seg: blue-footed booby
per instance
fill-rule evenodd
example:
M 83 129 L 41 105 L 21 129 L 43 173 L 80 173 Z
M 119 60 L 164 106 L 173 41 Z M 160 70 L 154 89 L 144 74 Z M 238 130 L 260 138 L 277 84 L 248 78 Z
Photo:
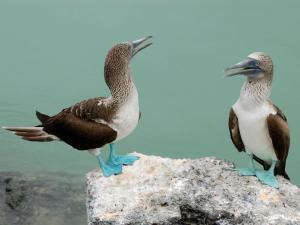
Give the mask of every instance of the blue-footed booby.
M 104 176 L 110 176 L 114 174 L 118 174 L 122 172 L 122 165 L 132 165 L 139 157 L 132 155 L 128 155 L 122 156 L 115 153 L 115 143 L 129 135 L 136 127 L 140 118 L 138 92 L 131 75 L 130 64 L 131 59 L 140 51 L 152 44 L 145 42 L 153 36 L 149 36 L 138 40 L 117 44 L 110 49 L 105 59 L 104 72 L 105 81 L 112 95 L 108 97 L 98 97 L 82 101 L 68 108 L 66 108 L 54 116 L 49 116 L 36 111 L 36 115 L 42 124 L 34 127 L 2 127 L 5 129 L 14 132 L 15 135 L 21 136 L 24 140 L 42 142 L 61 140 L 79 150 L 87 150 L 97 157 Z M 110 154 L 107 162 L 102 159 L 100 148 L 107 144 L 110 144 Z
M 265 53 L 260 52 L 256 52 L 251 54 L 244 60 L 230 67 L 225 70 L 225 75 L 230 76 L 241 74 L 246 76 L 247 78 L 241 89 L 239 98 L 230 110 L 229 121 L 229 129 L 232 141 L 239 152 L 244 151 L 250 156 L 250 164 L 248 168 L 243 168 L 239 169 L 240 174 L 246 176 L 256 175 L 260 181 L 270 186 L 277 188 L 279 187 L 278 183 L 274 175 L 281 175 L 288 179 L 289 177 L 285 170 L 286 160 L 288 155 L 290 140 L 289 130 L 286 117 L 280 109 L 272 103 L 270 99 L 273 75 L 273 63 L 271 57 Z M 264 170 L 259 170 L 254 167 L 253 159 L 263 165 Z

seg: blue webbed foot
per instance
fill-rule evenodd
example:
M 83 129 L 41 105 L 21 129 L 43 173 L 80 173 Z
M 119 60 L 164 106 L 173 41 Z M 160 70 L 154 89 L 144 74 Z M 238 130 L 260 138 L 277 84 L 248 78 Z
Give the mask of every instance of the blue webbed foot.
M 247 167 L 249 168 L 244 168 L 236 169 L 239 173 L 241 176 L 252 176 L 256 175 L 256 172 L 255 168 Z
M 253 160 L 253 154 L 248 155 L 250 156 L 249 167 L 245 168 L 235 169 L 235 170 L 240 172 L 238 173 L 242 176 L 252 176 L 256 175 L 256 171 Z
M 116 154 L 115 145 L 116 144 L 112 143 L 110 145 L 110 153 L 109 158 L 107 162 L 110 165 L 132 165 L 135 161 L 139 159 L 139 157 L 138 156 L 130 155 L 118 155 Z
M 114 155 L 114 156 L 109 158 L 108 164 L 111 165 L 132 165 L 135 161 L 139 159 L 139 157 L 138 156 L 130 155 Z
M 101 169 L 104 176 L 107 177 L 111 176 L 112 175 L 116 175 L 122 173 L 122 165 L 112 165 L 106 164 L 103 160 L 100 155 L 98 157 L 97 155 L 98 162 L 99 160 L 99 165 Z
M 279 185 L 277 180 L 273 173 L 273 171 L 267 171 L 261 170 L 257 170 L 256 173 L 257 178 L 263 183 L 268 185 L 274 188 L 279 188 Z

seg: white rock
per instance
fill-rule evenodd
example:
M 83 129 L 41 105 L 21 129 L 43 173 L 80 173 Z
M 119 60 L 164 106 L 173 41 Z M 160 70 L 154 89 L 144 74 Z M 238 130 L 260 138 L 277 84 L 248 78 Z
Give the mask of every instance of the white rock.
M 111 224 L 115 225 L 140 224 L 166 225 L 181 224 L 212 224 L 229 225 L 234 224 L 273 225 L 300 225 L 300 192 L 299 188 L 278 175 L 280 186 L 278 190 L 262 184 L 254 177 L 240 177 L 237 172 L 232 170 L 234 166 L 232 163 L 210 157 L 192 160 L 186 159 L 182 160 L 157 157 L 138 154 L 141 158 L 132 166 L 123 167 L 123 174 L 107 178 L 103 177 L 101 172 L 97 169 L 87 174 L 87 209 L 89 225 Z

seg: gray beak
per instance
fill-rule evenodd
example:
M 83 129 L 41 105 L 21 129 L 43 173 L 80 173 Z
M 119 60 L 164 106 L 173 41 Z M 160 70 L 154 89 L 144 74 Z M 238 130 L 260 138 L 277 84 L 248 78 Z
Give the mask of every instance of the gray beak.
M 245 75 L 249 77 L 254 77 L 260 73 L 262 72 L 262 71 L 259 66 L 260 62 L 257 60 L 249 57 L 236 64 L 225 69 L 225 76 L 230 77 L 228 76 L 241 75 Z
M 150 46 L 151 45 L 152 45 L 151 41 L 150 43 L 145 43 L 148 39 L 152 38 L 152 36 L 148 36 L 143 38 L 142 38 L 132 42 L 133 49 L 132 53 L 132 57 L 138 53 L 140 51 Z M 144 43 L 146 44 L 143 44 Z

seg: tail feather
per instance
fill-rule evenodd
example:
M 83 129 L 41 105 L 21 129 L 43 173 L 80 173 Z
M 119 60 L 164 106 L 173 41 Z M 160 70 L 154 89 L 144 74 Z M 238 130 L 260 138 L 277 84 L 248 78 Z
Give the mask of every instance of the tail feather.
M 285 170 L 285 164 L 282 168 L 281 166 L 275 168 L 275 175 L 280 175 L 284 177 L 285 179 L 290 180 L 290 178 Z
M 22 139 L 29 141 L 44 142 L 49 142 L 57 139 L 55 139 L 55 136 L 51 135 L 49 135 L 45 134 L 47 135 L 33 136 L 23 136 Z
M 47 142 L 57 140 L 59 139 L 56 136 L 49 134 L 43 130 L 43 127 L 1 127 L 4 129 L 12 132 L 16 135 L 22 137 L 22 139 L 29 141 Z
M 1 127 L 4 129 L 9 131 L 18 132 L 26 132 L 33 133 L 43 131 L 43 127 Z
M 34 135 L 36 135 L 40 135 L 44 133 L 45 132 L 42 131 L 38 132 L 34 132 L 34 133 L 33 135 L 33 132 L 14 132 L 15 135 L 23 137 L 30 137 Z
M 288 180 L 290 180 L 290 178 L 285 170 L 282 175 L 284 175 L 282 176 Z
M 47 120 L 51 117 L 45 114 L 43 114 L 38 111 L 36 111 L 36 115 L 37 117 L 41 122 L 43 125 L 46 121 L 47 123 Z

